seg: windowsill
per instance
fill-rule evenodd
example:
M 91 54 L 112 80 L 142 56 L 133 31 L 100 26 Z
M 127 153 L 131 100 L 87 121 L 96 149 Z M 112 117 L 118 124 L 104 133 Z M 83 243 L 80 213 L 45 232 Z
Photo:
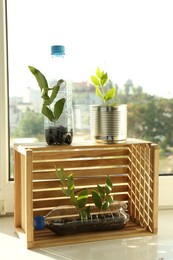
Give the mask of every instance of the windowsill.
M 172 210 L 159 210 L 159 220 L 158 235 L 154 235 L 143 237 L 138 237 L 99 241 L 98 242 L 84 243 L 69 245 L 55 247 L 39 248 L 32 250 L 26 250 L 21 240 L 17 236 L 14 231 L 14 217 L 0 218 L 0 234 L 1 248 L 0 255 L 1 259 L 35 259 L 39 260 L 44 259 L 78 259 L 82 260 L 89 259 L 93 259 L 97 260 L 101 258 L 112 260 L 117 259 L 130 259 L 128 260 L 137 259 L 143 260 L 148 259 L 172 259 L 172 254 L 173 228 L 172 224 L 173 212 Z M 10 250 L 6 249 L 10 246 Z M 20 250 L 16 250 L 17 247 Z

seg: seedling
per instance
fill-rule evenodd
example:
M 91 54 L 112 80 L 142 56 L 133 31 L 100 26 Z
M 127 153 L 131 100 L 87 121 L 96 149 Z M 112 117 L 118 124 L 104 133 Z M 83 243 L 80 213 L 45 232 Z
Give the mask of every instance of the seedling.
M 101 211 L 105 211 L 109 209 L 110 204 L 114 202 L 112 195 L 110 194 L 112 190 L 112 182 L 109 176 L 107 176 L 106 179 L 105 185 L 103 186 L 97 185 L 97 190 L 92 190 L 92 198 L 97 208 Z
M 101 98 L 102 101 L 104 105 L 108 105 L 108 100 L 109 101 L 114 99 L 116 92 L 116 86 L 114 86 L 108 90 L 106 88 L 106 83 L 108 82 L 109 78 L 108 79 L 108 74 L 106 73 L 98 67 L 97 66 L 96 73 L 96 74 L 91 76 L 91 82 L 94 84 L 96 92 L 96 95 Z M 116 104 L 116 102 L 113 102 L 109 104 L 109 106 L 115 106 Z
M 79 191 L 75 191 L 75 187 L 73 174 L 72 173 L 67 176 L 67 179 L 66 177 L 63 168 L 59 169 L 56 169 L 56 172 L 57 176 L 60 180 L 61 184 L 61 188 L 65 196 L 69 197 L 71 201 L 71 203 L 76 209 L 79 213 L 80 219 L 83 221 L 87 220 L 90 215 L 90 206 L 86 206 L 88 198 L 88 189 L 83 189 Z
M 61 84 L 63 84 L 66 82 L 62 79 L 58 80 L 55 86 L 51 87 L 48 86 L 48 83 L 46 77 L 37 69 L 31 66 L 29 66 L 29 69 L 34 76 L 37 81 L 41 91 L 41 97 L 43 100 L 41 113 L 45 116 L 52 122 L 56 122 L 62 114 L 66 100 L 65 98 L 62 98 L 55 102 L 54 102 L 59 92 Z

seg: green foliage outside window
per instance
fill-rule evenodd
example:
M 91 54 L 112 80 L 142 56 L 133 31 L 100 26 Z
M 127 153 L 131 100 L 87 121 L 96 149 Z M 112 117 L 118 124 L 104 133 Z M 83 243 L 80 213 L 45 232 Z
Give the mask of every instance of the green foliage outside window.
M 123 88 L 116 87 L 117 90 L 115 100 L 117 104 L 128 104 L 128 137 L 137 138 L 147 140 L 159 144 L 160 152 L 161 157 L 165 157 L 173 154 L 173 98 L 169 99 L 151 95 L 144 92 L 141 86 L 134 86 L 132 81 L 128 80 L 125 84 Z M 31 137 L 35 137 L 41 141 L 44 139 L 43 136 L 44 127 L 43 126 L 44 123 L 43 114 L 28 110 L 25 112 L 21 112 L 19 122 L 15 130 L 11 133 L 11 137 L 14 138 L 25 137 L 23 138 Z M 87 95 L 86 94 L 87 90 L 86 86 L 82 86 L 81 82 L 80 91 L 80 100 L 86 99 Z M 75 87 L 73 93 L 73 101 L 75 104 L 75 97 L 79 98 L 78 97 L 79 92 L 75 92 Z M 109 83 L 110 87 L 116 85 L 109 80 L 108 85 Z M 89 119 L 88 121 L 88 136 L 89 134 Z M 86 91 L 82 91 L 83 88 Z M 93 89 L 95 88 L 93 85 Z
M 44 119 L 42 114 L 34 112 L 34 111 L 27 110 L 27 111 L 22 113 L 21 118 L 19 122 L 18 126 L 14 132 L 12 133 L 12 137 L 15 138 L 23 138 L 34 137 L 40 139 L 40 138 L 44 133 Z

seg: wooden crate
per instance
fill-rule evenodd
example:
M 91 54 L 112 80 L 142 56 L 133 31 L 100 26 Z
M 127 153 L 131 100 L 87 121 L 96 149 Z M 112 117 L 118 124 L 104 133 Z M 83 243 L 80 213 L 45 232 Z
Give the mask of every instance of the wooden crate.
M 60 245 L 83 242 L 148 235 L 157 233 L 158 225 L 158 145 L 149 142 L 133 139 L 128 139 L 126 143 L 116 144 L 93 144 L 89 142 L 67 146 L 47 146 L 39 144 L 37 145 L 21 145 L 17 144 L 14 146 L 15 168 L 15 229 L 20 238 L 24 239 L 27 248 L 31 248 Z M 35 215 L 41 215 L 45 216 L 50 210 L 59 205 L 63 207 L 68 204 L 68 198 L 65 198 L 60 189 L 59 182 L 55 172 L 55 166 L 64 168 L 66 173 L 73 172 L 75 179 L 75 184 L 78 188 L 83 187 L 90 189 L 94 187 L 98 184 L 104 184 L 106 175 L 110 175 L 113 183 L 113 195 L 115 200 L 119 200 L 127 202 L 130 219 L 125 228 L 115 231 L 95 232 L 91 232 L 66 236 L 58 236 L 48 229 L 36 232 L 33 228 L 33 219 Z

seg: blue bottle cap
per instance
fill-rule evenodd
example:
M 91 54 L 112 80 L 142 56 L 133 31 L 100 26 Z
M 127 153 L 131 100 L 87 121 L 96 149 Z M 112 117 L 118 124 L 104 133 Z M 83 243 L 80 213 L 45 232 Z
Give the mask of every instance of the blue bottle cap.
M 37 230 L 43 230 L 45 226 L 44 217 L 42 216 L 35 216 L 34 219 L 34 229 Z
M 66 55 L 65 54 L 65 46 L 61 45 L 55 45 L 51 46 L 51 55 L 62 56 Z

